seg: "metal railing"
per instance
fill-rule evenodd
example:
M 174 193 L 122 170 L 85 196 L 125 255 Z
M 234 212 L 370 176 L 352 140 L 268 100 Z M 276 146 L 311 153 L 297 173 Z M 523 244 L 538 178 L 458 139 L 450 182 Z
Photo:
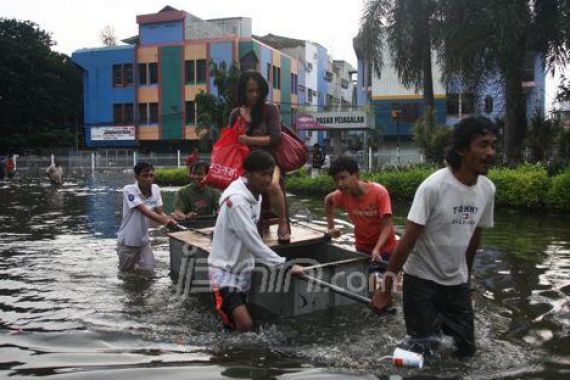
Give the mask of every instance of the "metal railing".
M 147 161 L 157 168 L 174 168 L 184 166 L 186 155 L 179 151 L 175 153 L 142 153 L 132 150 L 101 150 L 97 151 L 79 151 L 65 156 L 61 155 L 49 155 L 39 156 L 35 155 L 23 156 L 15 156 L 16 170 L 28 173 L 32 175 L 44 175 L 46 169 L 52 162 L 58 162 L 67 172 L 88 171 L 125 170 L 130 169 L 139 161 Z M 210 153 L 199 154 L 199 159 L 205 161 L 209 161 Z

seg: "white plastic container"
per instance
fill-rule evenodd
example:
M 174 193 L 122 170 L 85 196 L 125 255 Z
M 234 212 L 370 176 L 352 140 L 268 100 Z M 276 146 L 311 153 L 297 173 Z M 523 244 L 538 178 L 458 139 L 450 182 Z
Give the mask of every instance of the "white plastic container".
M 400 348 L 396 348 L 393 354 L 392 358 L 392 362 L 395 366 L 404 367 L 408 367 L 421 368 L 423 367 L 424 359 L 423 355 L 410 351 L 404 350 Z

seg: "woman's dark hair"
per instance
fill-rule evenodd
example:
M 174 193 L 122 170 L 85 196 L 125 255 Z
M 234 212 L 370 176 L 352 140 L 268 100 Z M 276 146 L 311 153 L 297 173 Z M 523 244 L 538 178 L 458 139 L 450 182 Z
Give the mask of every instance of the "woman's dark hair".
M 195 174 L 197 172 L 201 169 L 207 174 L 209 171 L 209 166 L 206 162 L 200 161 L 198 161 L 191 166 L 190 172 L 191 174 Z
M 254 80 L 258 85 L 261 93 L 259 101 L 258 101 L 251 111 L 251 126 L 256 127 L 260 125 L 263 115 L 263 107 L 267 99 L 269 88 L 268 84 L 264 77 L 257 71 L 248 70 L 241 73 L 238 82 L 237 95 L 238 105 L 243 106 L 247 104 L 247 84 L 250 80 Z
M 341 156 L 332 162 L 331 166 L 328 172 L 329 175 L 333 177 L 342 171 L 346 171 L 350 174 L 354 174 L 359 172 L 358 164 L 355 160 L 350 157 L 346 156 Z
M 250 172 L 258 172 L 266 170 L 275 167 L 276 165 L 275 161 L 272 155 L 266 151 L 257 149 L 251 152 L 245 159 L 243 165 L 245 171 Z
M 154 172 L 154 168 L 153 165 L 147 162 L 143 161 L 138 161 L 140 162 L 137 162 L 133 169 L 135 174 L 138 176 L 139 175 L 144 171 L 147 170 L 153 170 Z
M 481 116 L 475 116 L 463 119 L 457 124 L 455 126 L 452 133 L 450 145 L 446 153 L 446 160 L 448 165 L 455 170 L 459 169 L 461 162 L 460 152 L 468 150 L 471 143 L 474 137 L 484 135 L 490 133 L 496 136 L 498 135 L 498 131 L 496 125 L 488 118 Z

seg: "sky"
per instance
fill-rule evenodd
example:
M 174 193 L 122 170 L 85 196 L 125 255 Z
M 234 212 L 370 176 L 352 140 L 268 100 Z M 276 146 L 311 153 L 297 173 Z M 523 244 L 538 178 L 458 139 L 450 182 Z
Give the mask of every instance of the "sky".
M 333 59 L 345 60 L 355 66 L 356 58 L 352 45 L 352 38 L 357 34 L 364 0 L 344 0 L 340 1 L 324 0 L 205 0 L 197 1 L 155 0 L 1 0 L 1 17 L 33 21 L 46 31 L 52 33 L 52 38 L 57 44 L 54 49 L 69 55 L 77 49 L 103 46 L 98 34 L 106 26 L 110 24 L 119 40 L 136 35 L 138 31 L 136 21 L 136 15 L 155 13 L 167 5 L 186 11 L 204 19 L 231 17 L 251 17 L 253 34 L 262 35 L 269 33 L 316 42 L 327 48 Z
M 69 55 L 75 50 L 103 46 L 99 35 L 104 27 L 111 26 L 119 40 L 136 35 L 138 31 L 136 21 L 136 15 L 155 13 L 167 5 L 186 11 L 204 19 L 230 17 L 251 17 L 253 33 L 259 35 L 271 33 L 288 37 L 316 42 L 327 48 L 332 59 L 347 61 L 356 67 L 357 62 L 351 41 L 358 31 L 364 0 L 204 0 L 200 1 L 160 0 L 1 0 L 2 9 L 0 17 L 33 21 L 46 31 L 52 34 L 52 38 L 57 44 L 53 49 Z M 558 78 L 547 74 L 546 85 L 546 109 L 550 109 L 557 86 Z

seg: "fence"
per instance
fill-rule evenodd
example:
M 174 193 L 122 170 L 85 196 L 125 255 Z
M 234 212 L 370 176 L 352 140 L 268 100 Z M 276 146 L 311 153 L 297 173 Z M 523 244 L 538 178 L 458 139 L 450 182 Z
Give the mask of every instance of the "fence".
M 392 147 L 380 149 L 377 151 L 368 151 L 366 158 L 363 151 L 359 151 L 354 153 L 346 152 L 343 154 L 350 156 L 356 160 L 361 168 L 365 170 L 369 169 L 374 170 L 389 166 L 407 166 L 420 163 L 424 163 L 424 158 L 423 156 L 417 147 L 407 146 L 409 147 L 402 148 Z M 368 166 L 368 161 L 370 161 L 370 166 Z
M 185 165 L 185 155 L 178 151 L 175 153 L 142 153 L 132 150 L 102 150 L 98 151 L 78 151 L 66 156 L 55 155 L 45 156 L 15 156 L 16 170 L 32 175 L 44 175 L 46 169 L 52 162 L 57 161 L 67 173 L 76 172 L 88 172 L 122 170 L 131 169 L 137 161 L 148 161 L 158 168 L 169 167 L 180 167 Z M 199 155 L 200 160 L 209 161 L 209 153 Z
M 131 169 L 137 161 L 148 161 L 158 168 L 171 168 L 185 166 L 185 154 L 179 151 L 175 153 L 141 153 L 134 150 L 101 150 L 97 151 L 84 151 L 74 152 L 66 156 L 53 155 L 47 156 L 16 156 L 16 170 L 30 174 L 43 176 L 47 167 L 56 160 L 64 169 L 66 173 L 79 172 L 89 172 L 121 170 Z M 347 152 L 345 154 L 352 156 L 364 170 L 368 170 L 367 159 L 371 159 L 370 168 L 373 170 L 388 166 L 403 166 L 423 162 L 423 157 L 417 148 L 409 147 L 402 149 L 392 148 L 393 147 L 372 152 L 366 158 L 363 151 L 353 153 Z M 199 155 L 200 160 L 209 162 L 210 153 L 203 153 Z

